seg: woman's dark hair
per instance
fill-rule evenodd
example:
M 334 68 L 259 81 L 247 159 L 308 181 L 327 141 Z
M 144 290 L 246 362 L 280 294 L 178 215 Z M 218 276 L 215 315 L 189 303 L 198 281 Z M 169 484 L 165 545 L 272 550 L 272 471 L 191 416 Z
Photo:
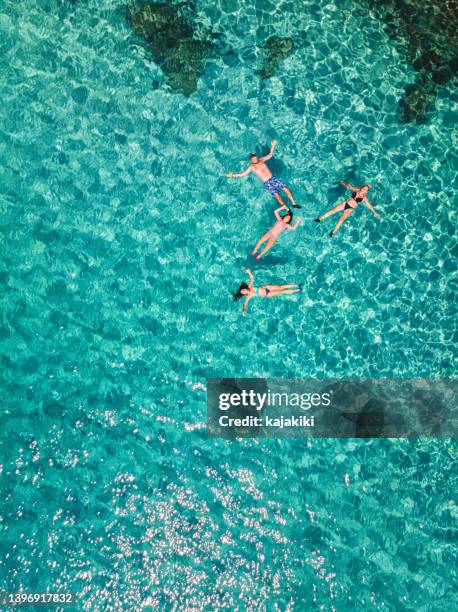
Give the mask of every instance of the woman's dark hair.
M 249 158 L 249 159 L 253 159 L 251 158 L 257 157 L 256 154 L 252 153 L 250 153 Z
M 283 215 L 281 215 L 281 219 L 283 220 L 287 217 L 289 216 L 290 217 L 289 221 L 286 221 L 286 223 L 290 224 L 292 221 L 293 217 L 293 213 L 294 212 L 290 211 L 288 212 L 287 212 Z
M 240 292 L 244 289 L 249 289 L 249 287 L 247 283 L 246 282 L 242 282 L 240 286 L 236 293 L 233 294 L 233 300 L 236 301 L 240 299 L 244 295 Z

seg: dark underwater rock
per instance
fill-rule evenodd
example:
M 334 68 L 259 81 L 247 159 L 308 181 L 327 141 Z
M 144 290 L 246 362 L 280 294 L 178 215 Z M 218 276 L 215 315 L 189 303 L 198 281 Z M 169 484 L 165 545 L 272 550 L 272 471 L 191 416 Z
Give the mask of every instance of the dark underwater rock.
M 429 111 L 433 108 L 438 86 L 458 84 L 457 70 L 458 66 L 458 0 L 430 0 L 423 2 L 416 0 L 363 0 L 378 18 L 384 22 L 386 31 L 400 55 L 408 61 L 419 74 L 415 83 L 407 85 L 405 93 L 399 102 L 400 120 L 404 122 L 421 123 L 427 121 Z
M 145 41 L 155 63 L 161 67 L 166 82 L 172 89 L 189 97 L 197 88 L 198 77 L 202 74 L 204 60 L 214 55 L 214 40 L 218 36 L 209 32 L 200 32 L 192 21 L 192 17 L 195 13 L 195 4 L 191 2 L 184 2 L 179 4 L 163 3 L 155 3 L 139 0 L 127 8 L 127 17 L 134 33 Z
M 433 107 L 436 94 L 435 87 L 429 83 L 425 83 L 418 80 L 415 84 L 408 84 L 402 97 L 399 101 L 399 109 L 400 121 L 403 123 L 409 123 L 422 124 L 427 122 L 428 116 Z
M 383 401 L 377 398 L 371 398 L 364 406 L 361 412 L 358 414 L 355 422 L 356 426 L 355 437 L 360 438 L 379 437 L 383 430 L 385 418 L 384 416 L 385 406 Z
M 265 41 L 264 48 L 264 57 L 262 65 L 258 73 L 261 80 L 265 80 L 271 78 L 275 73 L 282 61 L 288 57 L 294 50 L 295 45 L 293 38 L 285 37 L 272 36 Z

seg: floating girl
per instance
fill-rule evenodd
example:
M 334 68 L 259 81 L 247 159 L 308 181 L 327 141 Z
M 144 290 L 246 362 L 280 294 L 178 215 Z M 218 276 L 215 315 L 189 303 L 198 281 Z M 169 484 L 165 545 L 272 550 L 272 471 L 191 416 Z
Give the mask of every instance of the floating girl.
M 292 230 L 296 230 L 300 222 L 301 218 L 298 218 L 295 225 L 291 225 L 292 218 L 293 214 L 285 205 L 273 211 L 277 220 L 274 226 L 265 234 L 261 237 L 251 255 L 255 256 L 261 244 L 267 241 L 267 244 L 261 252 L 256 258 L 258 260 L 270 250 L 275 243 L 282 232 L 287 229 Z M 286 214 L 280 216 L 279 211 L 287 210 Z
M 271 298 L 283 294 L 290 294 L 295 293 L 301 290 L 302 286 L 297 284 L 279 285 L 266 285 L 258 288 L 254 287 L 254 277 L 250 270 L 245 270 L 250 278 L 249 283 L 243 282 L 233 297 L 235 302 L 245 296 L 245 300 L 242 309 L 242 314 L 245 315 L 247 306 L 250 300 L 255 297 L 267 298 L 267 297 Z
M 377 218 L 381 216 L 378 214 L 370 203 L 366 195 L 368 191 L 372 186 L 368 184 L 360 188 L 341 181 L 340 182 L 343 186 L 353 191 L 352 195 L 346 200 L 314 220 L 316 222 L 320 222 L 324 219 L 338 212 L 344 211 L 336 225 L 329 235 L 332 238 L 343 223 L 353 212 L 361 202 L 364 202 L 366 205 Z

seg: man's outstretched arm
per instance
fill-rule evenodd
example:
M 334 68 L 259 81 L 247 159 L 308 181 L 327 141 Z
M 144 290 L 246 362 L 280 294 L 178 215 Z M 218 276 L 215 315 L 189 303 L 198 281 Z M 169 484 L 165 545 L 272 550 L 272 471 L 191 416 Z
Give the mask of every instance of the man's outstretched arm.
M 226 175 L 228 178 L 241 177 L 248 175 L 251 171 L 252 170 L 252 166 L 250 165 L 246 170 L 240 173 L 227 173 L 227 175 Z
M 271 144 L 271 148 L 269 154 L 260 158 L 262 160 L 260 161 L 265 161 L 269 159 L 273 156 L 274 151 L 277 144 L 277 140 L 273 140 Z

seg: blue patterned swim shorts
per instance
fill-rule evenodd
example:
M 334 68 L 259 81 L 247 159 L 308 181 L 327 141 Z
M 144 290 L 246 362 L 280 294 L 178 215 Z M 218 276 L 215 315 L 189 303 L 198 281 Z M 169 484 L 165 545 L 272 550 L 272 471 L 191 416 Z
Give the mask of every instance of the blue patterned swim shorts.
M 281 180 L 274 176 L 271 177 L 271 178 L 264 182 L 264 186 L 265 186 L 272 196 L 274 196 L 281 191 L 286 187 L 284 183 Z

